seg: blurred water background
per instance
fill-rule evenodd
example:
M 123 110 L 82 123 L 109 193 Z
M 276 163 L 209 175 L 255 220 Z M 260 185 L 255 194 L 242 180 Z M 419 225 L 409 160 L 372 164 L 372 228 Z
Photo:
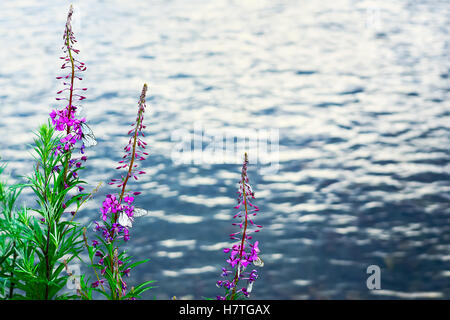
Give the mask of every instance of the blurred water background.
M 265 263 L 253 292 L 254 299 L 319 299 L 450 298 L 450 161 L 449 48 L 450 5 L 447 0 L 361 1 L 342 0 L 306 1 L 221 0 L 107 1 L 74 1 L 73 25 L 81 59 L 88 66 L 81 85 L 89 88 L 82 106 L 99 143 L 88 151 L 89 160 L 85 175 L 91 187 L 118 176 L 114 169 L 127 139 L 125 135 L 136 114 L 136 107 L 142 84 L 148 82 L 147 139 L 152 155 L 142 164 L 147 173 L 136 187 L 143 193 L 135 201 L 152 213 L 135 222 L 128 252 L 139 259 L 150 258 L 151 262 L 136 269 L 129 282 L 130 287 L 138 280 L 156 279 L 159 287 L 146 293 L 146 299 L 214 297 L 221 292 L 215 285 L 226 257 L 220 250 L 228 244 L 240 166 L 236 163 L 176 165 L 170 155 L 176 143 L 170 138 L 173 131 L 183 129 L 193 132 L 193 124 L 199 122 L 208 128 L 231 130 L 238 138 L 248 130 L 279 129 L 279 171 L 264 175 L 258 166 L 250 166 L 249 174 L 261 212 L 255 221 L 265 226 L 257 236 Z M 63 85 L 58 80 L 63 30 L 69 4 L 54 0 L 0 1 L 0 156 L 8 162 L 9 182 L 16 182 L 33 169 L 28 145 L 38 124 L 45 122 L 51 109 L 59 106 L 54 96 Z M 78 217 L 83 224 L 100 218 L 98 208 L 105 194 L 114 191 L 106 185 Z M 369 291 L 366 286 L 366 268 L 373 264 L 381 266 L 381 290 Z M 22 201 L 29 201 L 29 193 L 25 193 Z

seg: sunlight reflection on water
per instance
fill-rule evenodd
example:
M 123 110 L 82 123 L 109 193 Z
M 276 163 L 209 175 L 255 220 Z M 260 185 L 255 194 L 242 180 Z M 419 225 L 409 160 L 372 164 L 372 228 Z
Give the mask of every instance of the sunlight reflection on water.
M 448 274 L 450 269 L 449 150 L 449 45 L 450 7 L 447 1 L 271 1 L 133 1 L 97 1 L 74 1 L 74 29 L 87 70 L 82 85 L 89 88 L 84 106 L 88 120 L 100 143 L 88 152 L 87 180 L 94 186 L 113 177 L 128 127 L 134 120 L 140 87 L 146 81 L 150 88 L 146 122 L 151 156 L 142 165 L 147 173 L 135 187 L 144 193 L 137 199 L 139 206 L 152 212 L 133 226 L 130 253 L 138 258 L 151 258 L 151 262 L 138 268 L 134 278 L 158 280 L 158 286 L 146 298 L 197 297 L 218 295 L 215 283 L 226 260 L 221 250 L 227 243 L 239 173 L 239 164 L 173 165 L 170 155 L 174 145 L 170 133 L 183 127 L 192 133 L 194 121 L 242 136 L 246 129 L 280 129 L 279 172 L 263 176 L 256 166 L 249 171 L 261 212 L 256 220 L 265 226 L 259 236 L 265 264 L 252 296 L 262 299 L 339 298 L 449 298 Z M 31 157 L 27 151 L 37 124 L 45 122 L 51 109 L 57 106 L 54 93 L 59 90 L 59 58 L 66 5 L 53 0 L 1 2 L 0 41 L 5 49 L 0 51 L 0 106 L 1 157 L 8 161 L 13 182 L 31 170 Z M 369 292 L 365 285 L 367 265 L 376 264 L 382 268 L 382 291 Z M 98 219 L 98 208 L 104 195 L 112 190 L 105 185 L 80 217 L 82 222 Z

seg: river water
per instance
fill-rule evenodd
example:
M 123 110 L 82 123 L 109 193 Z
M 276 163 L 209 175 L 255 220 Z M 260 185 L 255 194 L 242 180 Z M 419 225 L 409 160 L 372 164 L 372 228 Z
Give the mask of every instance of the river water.
M 151 154 L 141 165 L 147 173 L 132 188 L 143 192 L 135 201 L 151 214 L 136 220 L 128 247 L 130 255 L 152 261 L 138 267 L 128 282 L 156 279 L 158 287 L 146 293 L 145 298 L 167 299 L 175 295 L 179 299 L 201 299 L 222 293 L 215 285 L 226 258 L 221 250 L 229 243 L 242 151 L 237 161 L 179 163 L 174 131 L 194 135 L 196 126 L 218 133 L 229 132 L 239 139 L 251 132 L 278 132 L 278 150 L 267 156 L 279 163 L 278 170 L 264 171 L 263 165 L 250 164 L 249 173 L 260 212 L 255 221 L 265 227 L 254 238 L 259 241 L 265 263 L 251 297 L 258 299 L 333 299 L 450 298 L 450 156 L 449 53 L 450 3 L 444 0 L 364 1 L 350 0 L 296 1 L 226 0 L 204 1 L 74 1 L 73 27 L 87 70 L 81 86 L 89 88 L 82 106 L 99 145 L 89 149 L 86 176 L 91 188 L 119 175 L 114 169 L 127 140 L 126 133 L 134 118 L 142 83 L 149 83 L 146 138 Z M 32 132 L 58 104 L 55 97 L 62 84 L 58 81 L 63 30 L 68 6 L 56 0 L 0 2 L 0 137 L 0 156 L 7 161 L 11 182 L 22 181 L 19 175 L 30 174 L 32 165 L 28 144 L 33 142 Z M 98 209 L 105 194 L 115 191 L 106 185 L 79 215 L 79 222 L 88 223 L 100 218 Z M 367 290 L 368 265 L 381 267 L 381 290 Z

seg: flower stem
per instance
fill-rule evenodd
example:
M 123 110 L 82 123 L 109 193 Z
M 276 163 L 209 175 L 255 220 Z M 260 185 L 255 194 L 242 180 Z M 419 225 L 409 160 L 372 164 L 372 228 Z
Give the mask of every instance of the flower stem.
M 74 76 L 75 72 L 74 61 L 71 51 L 70 46 L 70 37 L 69 30 L 67 30 L 67 47 L 70 60 L 71 64 L 71 81 L 69 101 L 69 111 L 68 118 L 70 121 L 72 110 L 73 89 L 74 87 Z M 71 133 L 70 132 L 70 126 L 67 126 L 67 134 Z
M 83 237 L 85 244 L 86 248 L 90 247 L 89 246 L 87 240 L 86 231 L 86 227 L 84 227 L 83 230 Z M 94 272 L 101 287 L 104 292 L 106 292 L 101 282 L 100 281 L 100 277 L 99 277 L 97 272 L 95 268 L 93 268 Z M 93 259 L 90 257 L 91 264 L 94 265 Z
M 245 238 L 246 238 L 246 232 L 248 221 L 247 199 L 246 198 L 245 177 L 246 176 L 242 175 L 243 197 L 244 197 L 245 217 L 244 230 L 243 230 L 241 243 L 239 255 L 239 261 L 233 282 L 234 286 L 232 291 L 231 300 L 235 300 L 234 299 L 236 292 L 236 287 L 239 280 L 240 266 L 242 258 L 243 251 Z M 247 159 L 247 153 L 245 153 L 245 159 Z
M 70 47 L 70 36 L 69 29 L 67 29 L 66 32 L 66 41 L 67 41 L 66 45 L 71 64 L 71 83 L 69 91 L 70 91 L 68 107 L 68 120 L 70 120 L 72 112 L 73 89 L 74 87 L 74 73 L 75 75 L 74 59 L 73 59 Z M 65 184 L 67 176 L 68 167 L 68 163 L 70 156 L 70 151 L 68 151 L 69 153 L 65 160 L 64 171 L 64 176 L 63 183 Z M 67 134 L 71 133 L 70 132 L 70 128 L 71 128 L 68 124 L 67 127 Z
M 13 255 L 13 259 L 12 266 L 13 264 L 13 269 L 10 274 L 10 282 L 9 295 L 9 299 L 11 299 L 13 298 L 14 284 L 14 271 L 13 271 L 15 267 L 17 257 L 17 253 L 15 249 L 16 247 L 16 241 L 13 241 L 13 247 L 14 251 Z
M 139 109 L 133 137 L 132 157 L 131 158 L 127 175 L 123 183 L 121 193 L 119 199 L 119 203 L 121 203 L 123 199 L 127 182 L 131 176 L 135 159 L 136 151 L 136 147 L 139 127 L 140 127 L 142 120 L 142 114 L 144 110 L 142 106 L 145 102 L 145 96 L 147 89 L 147 84 L 144 84 L 139 103 Z M 116 211 L 115 216 L 115 221 L 116 223 L 118 218 L 118 214 Z
M 49 295 L 49 291 L 50 271 L 49 255 L 50 237 L 50 222 L 49 220 L 47 226 L 48 228 L 47 233 L 46 246 L 44 254 L 45 258 L 46 268 L 46 281 L 47 279 L 45 286 L 45 300 L 48 300 Z
M 131 175 L 132 169 L 134 164 L 135 156 L 135 152 L 137 140 L 137 136 L 140 119 L 140 110 L 138 116 L 138 121 L 137 121 L 134 134 L 132 152 L 132 157 L 130 161 L 128 172 L 123 184 L 121 193 L 119 199 L 119 203 L 121 203 L 125 192 L 125 188 L 129 178 Z M 115 219 L 117 222 L 117 212 L 115 215 Z

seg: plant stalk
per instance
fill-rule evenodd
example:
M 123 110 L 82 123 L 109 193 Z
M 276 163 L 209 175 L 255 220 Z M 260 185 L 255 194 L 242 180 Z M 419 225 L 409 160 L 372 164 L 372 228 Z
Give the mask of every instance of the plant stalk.
M 244 242 L 246 237 L 246 232 L 248 220 L 247 221 L 248 215 L 246 195 L 245 181 L 245 177 L 243 175 L 242 179 L 243 193 L 244 201 L 245 213 L 245 217 L 244 230 L 243 230 L 241 243 L 239 257 L 239 261 L 233 282 L 234 284 L 231 297 L 231 300 L 235 300 L 234 299 L 236 292 L 236 288 L 239 278 L 238 274 L 239 275 L 242 256 L 244 246 Z

